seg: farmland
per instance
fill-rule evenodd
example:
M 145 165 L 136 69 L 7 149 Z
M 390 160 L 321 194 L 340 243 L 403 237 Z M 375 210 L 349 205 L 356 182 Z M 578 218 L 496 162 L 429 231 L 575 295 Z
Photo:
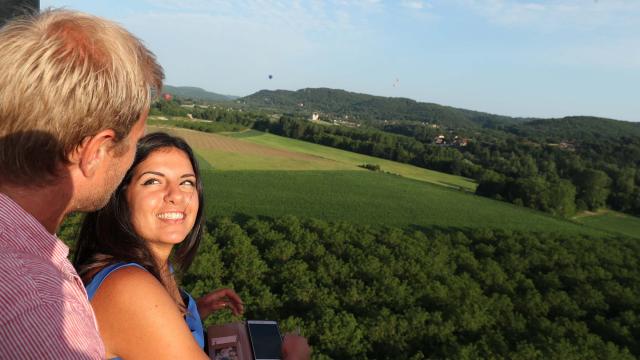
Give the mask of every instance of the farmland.
M 164 130 L 183 137 L 199 152 L 199 154 L 218 170 L 345 170 L 366 171 L 358 166 L 364 164 L 376 164 L 380 166 L 382 171 L 400 175 L 404 177 L 435 184 L 473 192 L 476 185 L 473 181 L 459 176 L 450 175 L 413 166 L 320 145 L 260 132 L 256 131 L 248 131 L 229 133 L 224 135 L 203 133 L 184 129 L 149 126 L 150 131 Z
M 485 227 L 524 231 L 540 231 L 602 235 L 599 224 L 584 225 L 528 209 L 474 195 L 469 193 L 475 184 L 464 178 L 300 141 L 254 131 L 237 132 L 221 135 L 174 128 L 149 127 L 151 131 L 164 130 L 183 137 L 195 148 L 204 170 L 203 177 L 207 191 L 207 215 L 218 216 L 240 214 L 271 217 L 290 215 L 334 221 L 344 221 L 359 224 L 422 228 L 427 227 L 467 229 Z M 374 163 L 390 173 L 367 171 L 357 166 L 364 163 Z M 603 227 L 605 232 L 610 233 L 611 228 Z

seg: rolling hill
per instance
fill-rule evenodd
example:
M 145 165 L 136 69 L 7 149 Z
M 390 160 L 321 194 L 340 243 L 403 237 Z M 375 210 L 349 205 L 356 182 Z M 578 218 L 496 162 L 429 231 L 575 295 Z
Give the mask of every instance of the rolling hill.
M 338 89 L 324 88 L 306 88 L 295 91 L 283 90 L 261 90 L 246 97 L 238 97 L 213 93 L 197 87 L 177 87 L 166 85 L 163 90 L 179 97 L 205 102 L 220 102 L 229 101 L 229 106 L 242 106 L 285 113 L 308 115 L 316 111 L 327 116 L 362 123 L 379 123 L 385 121 L 427 122 L 453 129 L 478 129 L 485 128 L 502 130 L 520 137 L 565 140 L 596 140 L 602 138 L 614 139 L 626 136 L 640 137 L 640 123 L 590 116 L 571 116 L 545 119 L 512 117 L 441 105 L 433 103 L 420 102 L 407 98 L 377 96 Z
M 295 112 L 310 113 L 316 111 L 340 117 L 348 116 L 350 118 L 362 121 L 406 120 L 432 123 L 454 128 L 472 128 L 501 125 L 512 125 L 523 121 L 523 119 L 514 118 L 462 109 L 430 103 L 425 103 L 406 98 L 398 98 L 386 97 L 350 92 L 338 89 L 320 88 L 306 88 L 295 91 L 281 90 L 262 90 L 246 97 L 239 98 L 238 101 L 250 106 L 272 109 L 285 112 Z
M 263 90 L 236 100 L 250 106 L 284 112 L 306 114 L 317 112 L 340 118 L 346 117 L 356 122 L 402 121 L 417 122 L 426 122 L 454 129 L 473 129 L 486 128 L 502 130 L 523 137 L 556 137 L 561 134 L 568 139 L 582 139 L 615 138 L 623 136 L 640 136 L 640 123 L 590 116 L 571 116 L 560 118 L 543 119 L 531 118 L 517 118 L 463 109 L 431 103 L 419 102 L 411 99 L 376 96 L 337 89 L 321 88 L 306 88 L 295 91 L 281 90 Z
M 215 102 L 228 101 L 236 99 L 238 97 L 229 95 L 224 95 L 208 91 L 197 87 L 164 85 L 162 92 L 165 93 L 169 93 L 176 97 L 187 99 L 191 99 L 195 101 L 208 102 Z

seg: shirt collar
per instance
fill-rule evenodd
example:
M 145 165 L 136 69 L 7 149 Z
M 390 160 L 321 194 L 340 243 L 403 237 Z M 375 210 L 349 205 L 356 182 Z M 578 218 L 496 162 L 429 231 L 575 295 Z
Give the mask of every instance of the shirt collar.
M 0 246 L 4 247 L 13 248 L 22 252 L 26 253 L 52 261 L 57 264 L 61 265 L 66 263 L 69 249 L 65 244 L 54 235 L 50 234 L 43 225 L 5 194 L 0 193 Z

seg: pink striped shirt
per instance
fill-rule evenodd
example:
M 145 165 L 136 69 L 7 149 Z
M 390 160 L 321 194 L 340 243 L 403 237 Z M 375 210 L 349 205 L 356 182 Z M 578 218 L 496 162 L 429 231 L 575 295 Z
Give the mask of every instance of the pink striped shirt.
M 0 192 L 0 359 L 103 359 L 105 355 L 104 347 L 100 338 L 95 317 L 88 301 L 84 286 L 67 257 L 69 249 L 58 238 L 51 234 L 34 218 L 7 196 Z

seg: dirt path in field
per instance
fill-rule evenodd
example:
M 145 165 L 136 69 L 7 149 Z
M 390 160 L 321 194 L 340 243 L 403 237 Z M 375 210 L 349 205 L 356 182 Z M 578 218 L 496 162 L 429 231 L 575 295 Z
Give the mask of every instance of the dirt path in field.
M 194 149 L 203 150 L 215 150 L 232 153 L 273 157 L 278 157 L 311 161 L 327 161 L 327 159 L 316 156 L 289 151 L 277 149 L 236 139 L 229 137 L 211 133 L 206 133 L 188 129 L 151 125 L 147 125 L 147 132 L 163 131 L 184 138 Z

